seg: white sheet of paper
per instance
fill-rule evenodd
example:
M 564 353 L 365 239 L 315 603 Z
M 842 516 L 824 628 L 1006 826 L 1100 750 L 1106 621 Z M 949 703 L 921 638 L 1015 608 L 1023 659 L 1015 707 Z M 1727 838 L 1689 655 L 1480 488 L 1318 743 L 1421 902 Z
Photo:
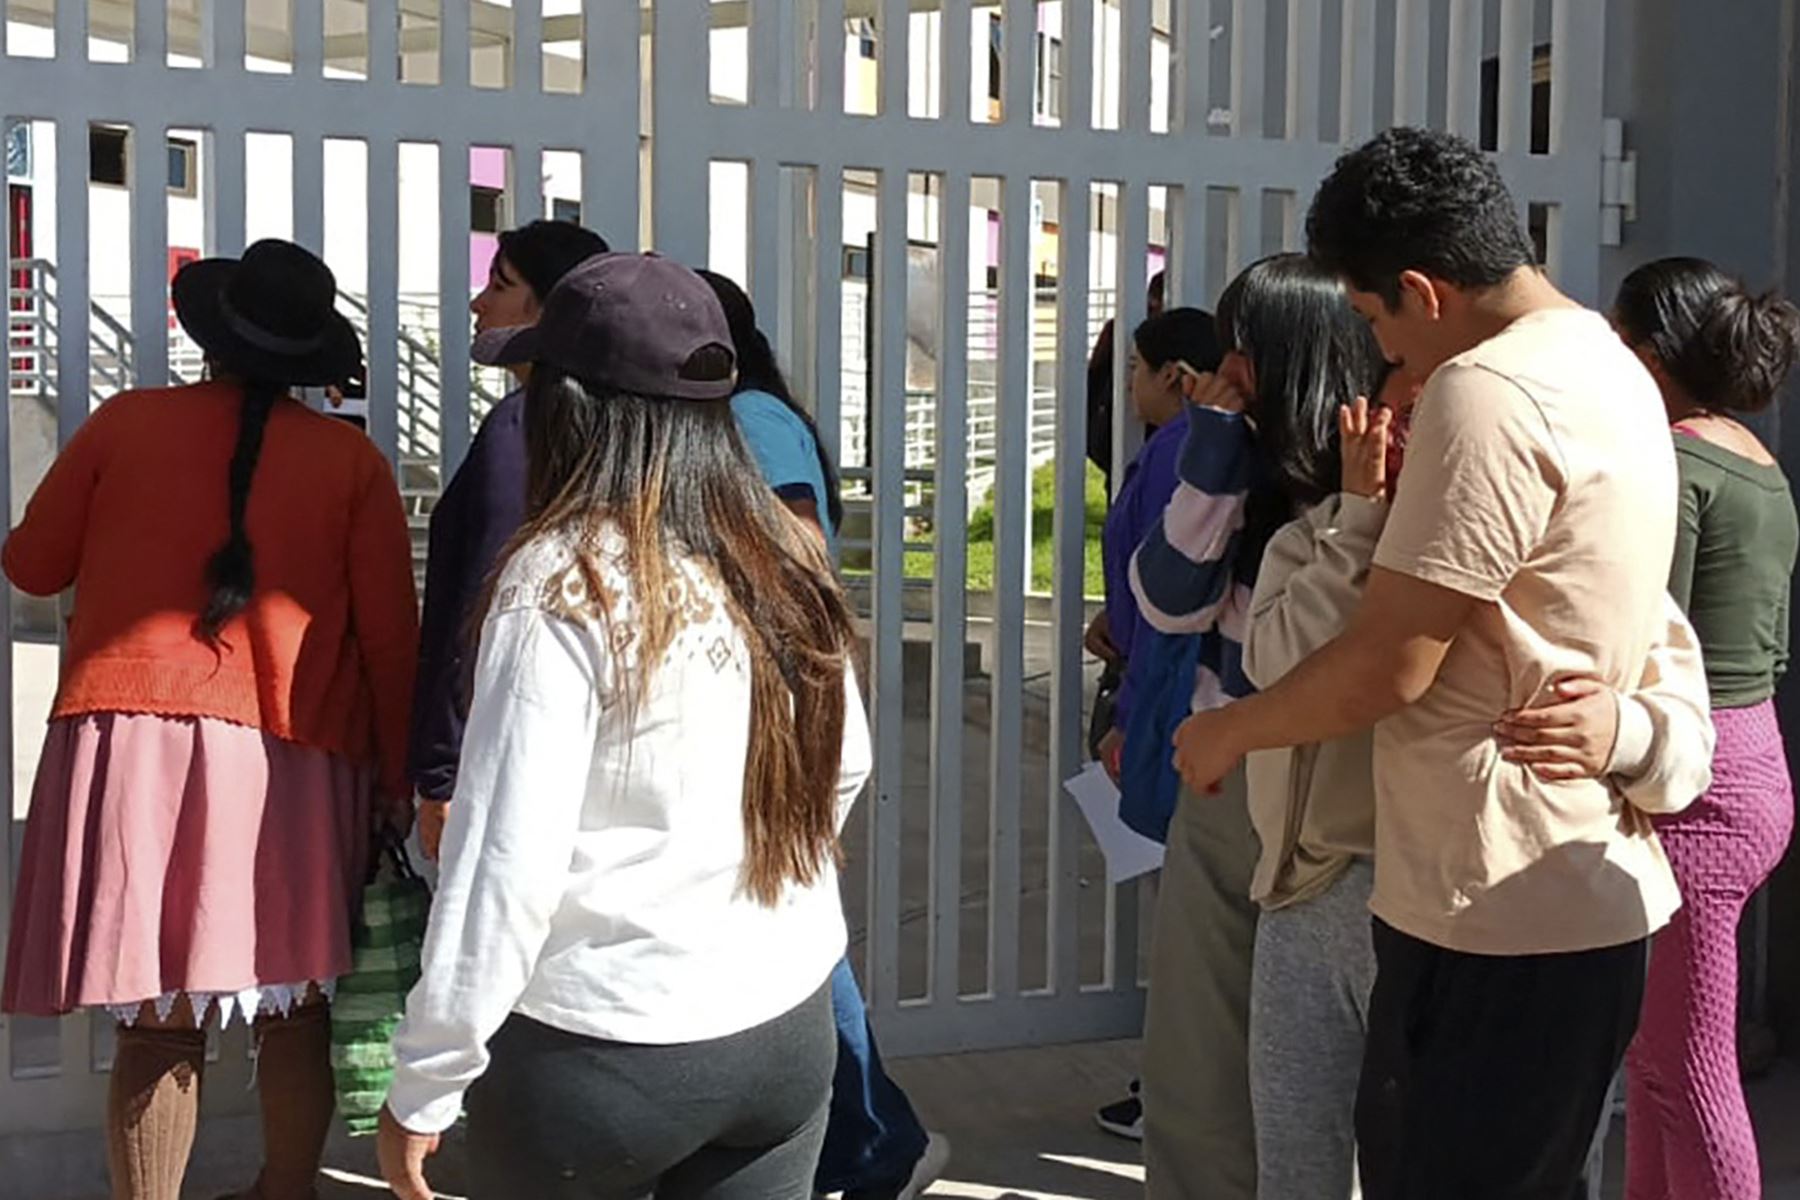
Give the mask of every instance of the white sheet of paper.
M 1109 885 L 1116 885 L 1160 868 L 1163 862 L 1165 849 L 1163 845 L 1138 833 L 1123 822 L 1119 814 L 1119 790 L 1098 761 L 1088 763 L 1081 772 L 1064 783 L 1064 788 L 1074 800 L 1093 833 L 1104 857 Z

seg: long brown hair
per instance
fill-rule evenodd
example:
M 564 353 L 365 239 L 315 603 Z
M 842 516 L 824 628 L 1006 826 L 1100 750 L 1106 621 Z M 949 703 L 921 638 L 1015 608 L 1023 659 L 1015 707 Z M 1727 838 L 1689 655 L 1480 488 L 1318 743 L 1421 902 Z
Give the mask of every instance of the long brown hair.
M 812 885 L 838 857 L 836 794 L 846 716 L 845 669 L 855 633 L 849 608 L 817 538 L 774 500 L 738 435 L 729 401 L 668 400 L 596 390 L 569 374 L 542 365 L 534 372 L 526 402 L 528 512 L 511 550 L 544 537 L 567 537 L 577 548 L 568 585 L 549 592 L 582 598 L 570 618 L 598 618 L 612 646 L 621 644 L 613 623 L 615 600 L 599 569 L 600 532 L 609 525 L 621 536 L 633 615 L 631 634 L 637 665 L 622 697 L 629 713 L 641 701 L 662 658 L 694 609 L 677 559 L 687 559 L 715 578 L 750 651 L 751 705 L 742 810 L 747 852 L 741 888 L 761 905 L 776 905 L 788 884 Z

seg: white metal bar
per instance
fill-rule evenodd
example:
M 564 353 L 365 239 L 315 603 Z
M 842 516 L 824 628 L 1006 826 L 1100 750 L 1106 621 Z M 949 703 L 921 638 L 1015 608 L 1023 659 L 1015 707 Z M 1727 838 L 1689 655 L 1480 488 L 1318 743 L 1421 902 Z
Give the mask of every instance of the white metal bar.
M 1524 154 L 1530 151 L 1531 93 L 1535 0 L 1501 0 L 1501 26 L 1499 58 L 1498 111 L 1498 150 L 1503 154 Z
M 1147 289 L 1148 191 L 1144 183 L 1128 180 L 1118 185 L 1117 282 L 1119 291 L 1115 308 L 1112 417 L 1113 425 L 1113 465 L 1111 475 L 1116 484 L 1123 481 L 1126 469 L 1142 444 L 1143 430 L 1129 400 L 1129 382 L 1126 371 L 1133 332 L 1147 314 Z
M 1251 183 L 1247 183 L 1237 190 L 1236 234 L 1233 263 L 1233 274 L 1240 272 L 1263 256 L 1263 211 L 1264 193 L 1261 187 Z
M 543 91 L 543 25 L 542 0 L 512 0 L 514 33 L 514 63 L 513 86 L 516 91 L 532 95 Z
M 816 240 L 817 250 L 814 292 L 817 333 L 815 371 L 816 384 L 815 415 L 821 441 L 833 461 L 842 464 L 842 348 L 844 167 L 842 161 L 823 156 L 817 167 L 815 194 Z
M 292 31 L 293 72 L 296 79 L 309 81 L 319 79 L 323 74 L 324 55 L 323 0 L 289 0 Z
M 5 719 L 0 721 L 0 793 L 4 806 L 0 813 L 6 835 L 0 838 L 0 929 L 11 929 L 11 908 L 14 886 L 12 863 L 18 848 L 14 839 L 23 835 L 23 823 L 13 819 L 17 808 L 14 735 L 14 657 L 18 648 L 13 636 L 14 624 L 12 587 L 0 588 L 0 697 L 4 701 Z M 12 496 L 12 471 L 11 417 L 0 422 L 0 495 Z M 0 1020 L 0 1093 L 13 1078 L 12 1048 L 13 1027 L 9 1021 Z M 13 244 L 12 205 L 0 205 L 0 246 L 10 248 Z M 0 137 L 8 136 L 17 119 L 0 108 Z M 5 277 L 8 289 L 13 281 L 9 260 Z M 0 5 L 0 22 L 6 19 L 4 5 Z
M 844 0 L 818 0 L 817 66 L 819 93 L 818 112 L 841 115 L 845 108 L 844 55 L 845 37 Z
M 90 380 L 89 330 L 90 291 L 89 286 L 89 127 L 86 121 L 65 118 L 56 123 L 56 195 L 80 199 L 58 206 L 56 229 L 57 369 L 58 444 L 65 444 L 89 414 Z M 71 0 L 58 5 L 59 24 L 65 8 L 81 8 Z M 64 46 L 59 28 L 59 50 Z M 74 44 L 85 48 L 85 41 Z
M 905 522 L 907 175 L 902 170 L 882 172 L 878 186 L 877 257 L 870 291 L 876 319 L 875 384 L 868 398 L 873 470 L 873 674 L 872 714 L 875 743 L 874 805 L 871 838 L 872 906 L 869 923 L 869 981 L 873 1004 L 880 1010 L 898 1005 L 901 904 L 902 806 L 904 799 L 904 731 L 903 612 Z
M 134 369 L 132 383 L 138 387 L 160 387 L 167 383 L 169 303 L 167 265 L 167 182 L 166 131 L 153 121 L 133 126 L 129 141 L 128 177 L 131 187 L 130 231 L 130 307 Z
M 790 33 L 794 0 L 750 0 L 748 39 L 750 60 L 749 77 L 749 103 L 760 107 L 775 108 L 786 107 L 790 100 L 782 87 L 785 55 L 792 55 L 783 34 Z
M 461 463 L 471 438 L 469 401 L 470 287 L 469 235 L 470 221 L 469 143 L 457 138 L 439 142 L 439 270 L 439 357 L 440 401 L 439 405 L 441 477 L 447 481 Z M 446 0 L 447 9 L 457 7 L 457 0 Z
M 1600 303 L 1600 175 L 1581 166 L 1598 161 L 1602 151 L 1604 84 L 1599 65 L 1605 58 L 1605 30 L 1589 6 L 1570 0 L 1556 0 L 1553 14 L 1550 143 L 1551 160 L 1560 166 L 1565 182 L 1558 222 L 1559 261 L 1553 264 L 1558 284 L 1574 298 L 1594 306 Z
M 392 138 L 381 138 L 368 141 L 367 248 L 368 295 L 367 386 L 369 398 L 369 432 L 376 445 L 397 465 L 399 461 L 398 424 L 398 222 L 399 218 L 398 145 Z
M 993 995 L 1014 996 L 1019 989 L 1022 772 L 1022 718 L 1024 606 L 1023 591 L 1028 563 L 1029 486 L 1028 441 L 1031 416 L 1030 331 L 1033 303 L 1030 266 L 1031 180 L 1023 175 L 1002 178 L 1002 245 L 996 445 L 998 458 L 994 488 L 996 530 L 994 579 L 995 603 L 992 703 L 990 709 L 989 979 Z
M 384 92 L 390 91 L 399 81 L 400 61 L 398 46 L 398 0 L 366 0 L 365 18 L 368 42 L 367 76 L 370 85 L 382 85 Z
M 440 77 L 442 94 L 454 94 L 469 90 L 471 75 L 471 9 L 473 0 L 440 0 L 441 7 L 440 32 Z
M 778 163 L 769 159 L 758 158 L 749 164 L 750 207 L 747 228 L 749 239 L 749 291 L 758 316 L 766 325 L 779 308 L 783 248 L 780 233 L 783 216 L 781 198 L 782 170 Z M 904 276 L 905 210 L 900 230 L 903 260 L 902 281 Z
M 1349 145 L 1360 143 L 1374 134 L 1376 7 L 1376 0 L 1343 0 L 1341 63 L 1340 142 Z
M 1016 0 L 1003 6 L 1003 32 L 1002 43 L 1004 62 L 1002 73 L 1003 121 L 1012 128 L 1030 127 L 1034 121 L 1035 57 L 1038 5 L 1037 0 Z
M 910 51 L 910 0 L 882 0 L 878 24 L 879 79 L 880 97 L 878 111 L 883 116 L 904 120 L 909 113 Z
M 132 62 L 141 68 L 148 67 L 156 71 L 166 67 L 167 42 L 167 23 L 166 0 L 134 0 L 134 12 Z M 0 20 L 4 20 L 4 10 L 0 7 Z
M 1268 79 L 1262 67 L 1266 60 L 1267 26 L 1267 0 L 1233 0 L 1232 48 L 1232 132 L 1238 138 L 1262 138 L 1265 132 L 1265 98 Z
M 962 134 L 970 124 L 971 86 L 970 0 L 943 0 L 940 21 L 940 51 L 942 66 L 943 95 L 940 99 L 940 122 Z
M 934 1004 L 953 1005 L 960 991 L 960 939 L 964 771 L 966 744 L 964 720 L 965 650 L 967 631 L 967 493 L 969 206 L 970 182 L 966 173 L 944 174 L 938 226 L 940 330 L 937 376 L 936 471 L 934 485 L 933 671 L 930 714 L 932 754 L 930 846 L 930 996 Z
M 1096 4 L 1103 0 L 1063 0 L 1062 22 L 1064 86 L 1062 129 L 1090 130 L 1092 124 L 1093 104 L 1093 19 Z
M 1184 0 L 1175 5 L 1175 95 L 1171 105 L 1179 115 L 1172 122 L 1172 128 L 1195 137 L 1205 136 L 1209 133 L 1211 61 L 1211 0 Z
M 244 249 L 246 234 L 245 133 L 241 126 L 221 124 L 213 129 L 208 144 L 210 163 L 208 174 L 208 225 L 211 235 L 211 253 L 223 256 L 235 256 Z
M 1079 177 L 1061 184 L 1058 284 L 1058 442 L 1055 483 L 1053 621 L 1051 768 L 1047 782 L 1050 840 L 1048 855 L 1048 982 L 1051 990 L 1064 997 L 1078 993 L 1080 982 L 1079 862 L 1082 835 L 1074 806 L 1062 792 L 1061 782 L 1074 775 L 1082 759 L 1082 714 L 1084 685 L 1081 648 L 1086 616 L 1084 597 L 1086 517 L 1086 364 L 1089 287 L 1090 180 Z
M 1449 0 L 1447 84 L 1447 125 L 1449 131 L 1472 141 L 1477 140 L 1480 132 L 1481 73 L 1483 51 L 1484 0 Z
M 528 141 L 511 148 L 510 161 L 511 222 L 515 225 L 524 225 L 545 215 L 544 208 L 544 146 L 536 141 Z
M 1171 283 L 1173 289 L 1170 294 L 1178 299 L 1174 302 L 1183 305 L 1211 309 L 1217 299 L 1206 294 L 1207 214 L 1207 189 L 1203 186 L 1184 186 L 1179 190 L 1180 198 Z
M 1428 96 L 1431 38 L 1432 0 L 1396 0 L 1395 69 L 1395 125 L 1424 126 L 1428 120 Z
M 324 186 L 323 141 L 317 133 L 296 131 L 292 136 L 293 174 L 293 241 L 322 256 L 324 252 Z
M 1313 142 L 1319 140 L 1320 85 L 1322 54 L 1322 0 L 1288 0 L 1286 136 L 1291 140 Z
M 1152 85 L 1152 0 L 1122 0 L 1123 50 L 1120 129 L 1147 131 L 1150 127 Z
M 729 156 L 708 156 L 691 150 L 701 139 L 714 109 L 703 89 L 662 85 L 654 88 L 654 123 L 658 144 L 680 150 L 654 155 L 654 242 L 658 250 L 682 262 L 706 262 L 708 250 L 710 167 L 712 157 L 742 158 L 742 147 Z M 683 79 L 695 46 L 704 45 L 710 33 L 705 0 L 666 0 L 654 7 L 653 78 L 664 82 Z

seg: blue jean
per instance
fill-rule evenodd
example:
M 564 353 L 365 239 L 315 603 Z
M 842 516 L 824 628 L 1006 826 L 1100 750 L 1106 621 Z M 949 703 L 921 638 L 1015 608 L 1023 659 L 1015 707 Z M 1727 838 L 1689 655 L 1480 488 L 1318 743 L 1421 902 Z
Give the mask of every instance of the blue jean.
M 925 1150 L 929 1137 L 904 1094 L 883 1069 L 862 996 L 847 957 L 836 966 L 831 979 L 832 1001 L 837 1033 L 837 1056 L 825 1141 L 814 1183 L 815 1190 L 821 1193 L 893 1186 L 905 1182 Z

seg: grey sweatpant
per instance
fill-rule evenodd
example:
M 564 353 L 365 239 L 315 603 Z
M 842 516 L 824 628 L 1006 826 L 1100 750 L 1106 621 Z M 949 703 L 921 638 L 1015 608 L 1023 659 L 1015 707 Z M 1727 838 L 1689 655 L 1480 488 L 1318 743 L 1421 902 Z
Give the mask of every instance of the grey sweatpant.
M 1250 1011 L 1250 1081 L 1256 1133 L 1258 1173 L 1257 1200 L 1347 1200 L 1360 1194 L 1356 1176 L 1354 1113 L 1366 1037 L 1370 995 L 1376 970 L 1368 905 L 1373 881 L 1373 863 L 1359 859 L 1323 894 L 1289 907 L 1263 913 L 1257 925 Z

